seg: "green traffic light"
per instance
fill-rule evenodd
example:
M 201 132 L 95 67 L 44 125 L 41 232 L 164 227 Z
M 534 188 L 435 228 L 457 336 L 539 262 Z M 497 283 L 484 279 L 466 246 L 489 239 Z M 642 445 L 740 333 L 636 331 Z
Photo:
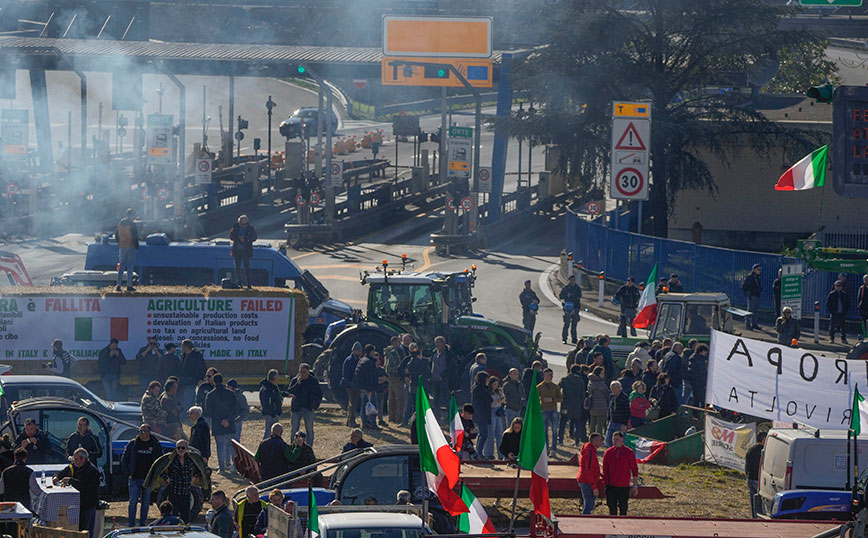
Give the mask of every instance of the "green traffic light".
M 813 86 L 806 91 L 807 97 L 812 98 L 819 102 L 827 103 L 831 103 L 834 97 L 835 88 L 831 83 L 826 83 L 821 85 Z
M 446 73 L 445 69 L 438 69 L 437 73 L 438 75 L 438 77 L 445 77 Z
M 299 65 L 297 69 L 297 70 L 299 74 L 304 74 L 306 71 L 305 67 L 303 65 Z

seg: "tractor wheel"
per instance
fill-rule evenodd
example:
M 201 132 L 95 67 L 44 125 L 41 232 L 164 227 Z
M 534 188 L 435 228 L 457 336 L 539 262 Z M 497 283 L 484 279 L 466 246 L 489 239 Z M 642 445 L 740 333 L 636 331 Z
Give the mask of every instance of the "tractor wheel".
M 302 345 L 302 361 L 312 366 L 313 374 L 318 378 L 322 380 L 327 372 L 328 367 L 327 360 L 324 364 L 319 358 L 323 350 L 323 345 L 316 343 L 307 343 Z
M 497 347 L 495 348 L 482 348 L 474 350 L 465 356 L 460 365 L 461 379 L 461 388 L 462 396 L 465 402 L 470 400 L 470 388 L 472 380 L 470 378 L 469 371 L 475 360 L 475 356 L 480 352 L 485 353 L 487 358 L 486 369 L 487 373 L 500 379 L 505 378 L 511 368 L 518 368 L 521 372 L 522 366 L 520 359 L 506 348 Z
M 390 344 L 391 334 L 384 330 L 378 330 L 368 327 L 362 327 L 360 328 L 347 330 L 341 333 L 329 348 L 340 357 L 347 357 L 351 353 L 353 344 L 358 341 L 362 346 L 369 344 L 374 345 L 376 349 L 381 350 Z

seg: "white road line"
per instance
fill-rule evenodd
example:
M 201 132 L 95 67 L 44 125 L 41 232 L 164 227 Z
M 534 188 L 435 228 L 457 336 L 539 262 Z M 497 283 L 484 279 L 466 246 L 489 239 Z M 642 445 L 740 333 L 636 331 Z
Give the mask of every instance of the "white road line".
M 559 264 L 555 263 L 541 273 L 538 282 L 538 287 L 545 297 L 555 305 L 561 305 L 560 301 L 554 293 L 548 283 L 549 281 L 549 276 L 555 271 L 559 269 Z M 581 316 L 590 320 L 617 328 L 618 324 L 609 321 L 601 318 L 587 311 L 581 313 Z

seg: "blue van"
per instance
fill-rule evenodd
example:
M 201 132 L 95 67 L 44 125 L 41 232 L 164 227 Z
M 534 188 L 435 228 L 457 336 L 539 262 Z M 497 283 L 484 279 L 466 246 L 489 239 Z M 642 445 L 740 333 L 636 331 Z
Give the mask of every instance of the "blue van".
M 168 285 L 191 286 L 220 285 L 223 279 L 235 279 L 234 261 L 230 254 L 230 242 L 226 240 L 202 242 L 169 242 L 165 234 L 151 234 L 141 243 L 137 253 L 134 270 L 139 276 L 139 285 Z M 300 269 L 287 255 L 284 248 L 275 248 L 267 243 L 254 243 L 254 255 L 250 262 L 251 281 L 254 286 L 292 287 L 303 290 L 310 304 L 309 320 L 304 336 L 305 343 L 322 342 L 326 327 L 333 322 L 352 316 L 352 308 L 345 303 L 331 299 L 327 290 L 309 271 Z M 117 270 L 118 260 L 118 247 L 114 235 L 104 234 L 97 237 L 95 242 L 88 243 L 85 264 L 85 270 L 109 271 Z

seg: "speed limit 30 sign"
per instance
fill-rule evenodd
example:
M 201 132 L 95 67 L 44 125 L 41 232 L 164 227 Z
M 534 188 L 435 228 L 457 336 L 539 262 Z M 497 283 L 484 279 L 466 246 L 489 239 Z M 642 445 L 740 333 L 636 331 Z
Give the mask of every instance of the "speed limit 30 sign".
M 612 198 L 621 199 L 632 199 L 645 200 L 648 198 L 647 191 L 647 181 L 645 177 L 646 172 L 636 167 L 622 167 L 614 171 L 613 176 L 613 182 L 611 194 Z

